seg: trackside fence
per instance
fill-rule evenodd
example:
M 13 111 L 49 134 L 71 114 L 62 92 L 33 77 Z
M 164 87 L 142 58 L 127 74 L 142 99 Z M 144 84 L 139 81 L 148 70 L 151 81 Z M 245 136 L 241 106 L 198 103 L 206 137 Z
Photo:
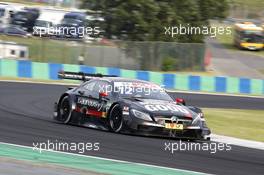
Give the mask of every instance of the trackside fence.
M 181 74 L 164 73 L 148 71 L 140 71 L 128 70 L 110 67 L 96 67 L 81 65 L 64 64 L 50 63 L 45 63 L 35 62 L 20 60 L 0 59 L 0 76 L 5 77 L 26 78 L 30 78 L 44 80 L 58 80 L 57 75 L 58 71 L 62 70 L 67 71 L 81 72 L 90 73 L 98 73 L 115 75 L 123 77 L 139 79 L 153 82 L 162 85 L 167 89 L 171 89 L 187 91 L 192 91 L 213 92 L 220 93 L 239 94 L 260 95 L 264 95 L 264 80 L 243 78 L 229 77 L 207 76 L 197 76 Z

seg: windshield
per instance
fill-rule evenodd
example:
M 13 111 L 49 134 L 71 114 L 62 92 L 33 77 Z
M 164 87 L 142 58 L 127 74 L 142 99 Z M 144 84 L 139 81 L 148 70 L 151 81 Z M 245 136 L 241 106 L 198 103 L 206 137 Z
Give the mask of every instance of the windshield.
M 68 18 L 64 18 L 62 22 L 62 24 L 77 24 L 78 25 L 81 21 L 76 19 Z
M 244 31 L 241 35 L 241 40 L 245 41 L 243 42 L 256 43 L 262 43 L 263 41 L 263 35 L 262 31 L 258 31 L 246 30 L 248 31 Z
M 5 9 L 1 8 L 0 9 L 0 17 L 3 17 L 5 13 Z
M 16 13 L 14 17 L 15 19 L 19 19 L 26 18 L 27 17 L 27 13 L 25 12 L 19 12 L 17 13 Z
M 166 93 L 165 89 L 164 89 L 159 86 L 155 84 L 150 83 L 134 82 L 114 82 L 114 86 L 111 90 L 112 92 L 119 94 L 117 95 L 123 98 L 140 98 L 155 99 L 160 100 L 173 101 L 171 97 Z M 108 92 L 110 89 L 107 89 Z
M 35 26 L 42 27 L 48 27 L 49 23 L 49 22 L 41 20 L 37 20 Z

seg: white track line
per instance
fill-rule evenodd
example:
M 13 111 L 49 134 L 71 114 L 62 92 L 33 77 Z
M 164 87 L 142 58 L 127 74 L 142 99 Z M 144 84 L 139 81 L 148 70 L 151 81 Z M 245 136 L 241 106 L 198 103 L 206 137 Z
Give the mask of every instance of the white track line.
M 223 143 L 227 143 L 233 145 L 245 147 L 250 148 L 264 150 L 264 142 L 253 141 L 249 140 L 242 139 L 226 136 L 219 135 L 213 134 L 211 134 L 211 141 L 213 141 Z

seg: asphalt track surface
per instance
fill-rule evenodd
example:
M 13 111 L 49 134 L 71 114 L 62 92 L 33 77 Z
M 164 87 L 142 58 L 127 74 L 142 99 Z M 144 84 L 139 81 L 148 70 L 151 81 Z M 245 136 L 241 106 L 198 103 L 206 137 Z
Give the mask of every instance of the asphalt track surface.
M 101 157 L 128 161 L 183 169 L 196 171 L 215 174 L 237 174 L 244 175 L 262 174 L 264 171 L 264 154 L 263 150 L 259 150 L 235 146 L 232 145 L 232 151 L 219 151 L 213 154 L 207 151 L 177 151 L 173 153 L 165 150 L 164 143 L 179 143 L 179 140 L 146 137 L 118 134 L 81 127 L 59 124 L 52 121 L 53 102 L 67 89 L 66 86 L 20 83 L 14 83 L 0 82 L 0 142 L 5 142 L 22 145 L 32 146 L 33 142 L 47 142 L 47 140 L 55 141 L 56 140 L 66 142 L 100 142 L 100 150 L 85 152 L 85 154 Z M 197 105 L 203 107 L 230 107 L 254 109 L 263 109 L 264 99 L 259 99 L 236 97 L 228 97 L 205 95 L 177 94 L 180 97 L 185 97 L 190 104 Z

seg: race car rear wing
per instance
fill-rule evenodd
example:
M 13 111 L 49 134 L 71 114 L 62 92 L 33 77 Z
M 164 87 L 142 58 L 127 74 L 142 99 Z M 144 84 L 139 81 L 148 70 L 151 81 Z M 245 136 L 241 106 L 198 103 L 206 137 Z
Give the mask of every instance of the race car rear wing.
M 99 77 L 97 78 L 110 77 L 118 77 L 115 75 L 104 75 L 99 73 L 95 74 L 80 72 L 71 72 L 63 71 L 59 71 L 58 74 L 58 78 L 62 79 L 79 80 L 84 81 L 88 81 L 94 78 Z

